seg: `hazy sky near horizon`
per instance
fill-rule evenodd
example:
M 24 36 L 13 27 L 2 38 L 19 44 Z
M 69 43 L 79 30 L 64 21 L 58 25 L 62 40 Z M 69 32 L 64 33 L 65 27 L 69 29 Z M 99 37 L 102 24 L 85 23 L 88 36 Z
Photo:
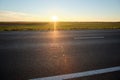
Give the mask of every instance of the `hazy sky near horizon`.
M 59 21 L 120 21 L 120 0 L 0 0 L 0 21 L 49 21 L 51 20 L 51 16 L 53 16 L 55 15 L 59 17 Z

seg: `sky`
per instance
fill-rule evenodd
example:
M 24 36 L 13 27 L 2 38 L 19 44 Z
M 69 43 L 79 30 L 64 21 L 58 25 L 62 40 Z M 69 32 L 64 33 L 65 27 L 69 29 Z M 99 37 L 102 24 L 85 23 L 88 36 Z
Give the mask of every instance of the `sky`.
M 93 21 L 111 21 L 113 22 L 120 21 L 120 0 L 0 0 L 0 21 L 44 21 L 51 21 L 51 17 L 54 16 L 58 16 L 59 19 L 57 20 L 62 21 L 76 21 L 81 22 L 88 21 L 92 22 Z

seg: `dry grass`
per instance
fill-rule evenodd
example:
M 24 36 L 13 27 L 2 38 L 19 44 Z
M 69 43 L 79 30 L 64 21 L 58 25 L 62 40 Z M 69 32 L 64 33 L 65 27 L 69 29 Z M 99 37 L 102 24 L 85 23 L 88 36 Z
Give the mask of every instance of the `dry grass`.
M 89 29 L 120 29 L 120 22 L 58 22 L 57 25 L 57 30 L 74 30 Z M 53 23 L 51 22 L 0 22 L 0 31 L 19 31 L 34 30 L 54 30 L 53 25 Z

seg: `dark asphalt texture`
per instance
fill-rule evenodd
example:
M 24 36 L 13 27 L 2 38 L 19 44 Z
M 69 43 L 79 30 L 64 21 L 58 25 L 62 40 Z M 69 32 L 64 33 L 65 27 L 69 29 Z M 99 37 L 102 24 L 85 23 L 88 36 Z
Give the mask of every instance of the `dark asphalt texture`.
M 34 78 L 38 78 L 52 76 L 58 75 L 65 74 L 80 72 L 84 71 L 93 70 L 111 67 L 118 66 L 120 66 L 120 30 L 80 30 L 78 31 L 58 31 L 54 32 L 50 31 L 7 31 L 0 32 L 0 70 L 1 76 L 2 76 L 0 80 L 26 80 Z M 120 80 L 119 73 L 120 75 L 120 71 L 116 72 L 115 72 L 97 75 L 83 78 L 75 79 L 73 80 Z

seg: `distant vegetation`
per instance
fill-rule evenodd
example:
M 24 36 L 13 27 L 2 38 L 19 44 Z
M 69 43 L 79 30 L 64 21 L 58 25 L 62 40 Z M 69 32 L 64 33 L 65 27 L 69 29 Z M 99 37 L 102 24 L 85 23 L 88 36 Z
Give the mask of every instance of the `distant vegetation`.
M 57 25 L 57 30 L 74 30 L 89 29 L 120 29 L 120 22 L 58 22 Z M 34 30 L 54 30 L 53 26 L 53 22 L 0 22 L 0 31 L 19 31 Z

